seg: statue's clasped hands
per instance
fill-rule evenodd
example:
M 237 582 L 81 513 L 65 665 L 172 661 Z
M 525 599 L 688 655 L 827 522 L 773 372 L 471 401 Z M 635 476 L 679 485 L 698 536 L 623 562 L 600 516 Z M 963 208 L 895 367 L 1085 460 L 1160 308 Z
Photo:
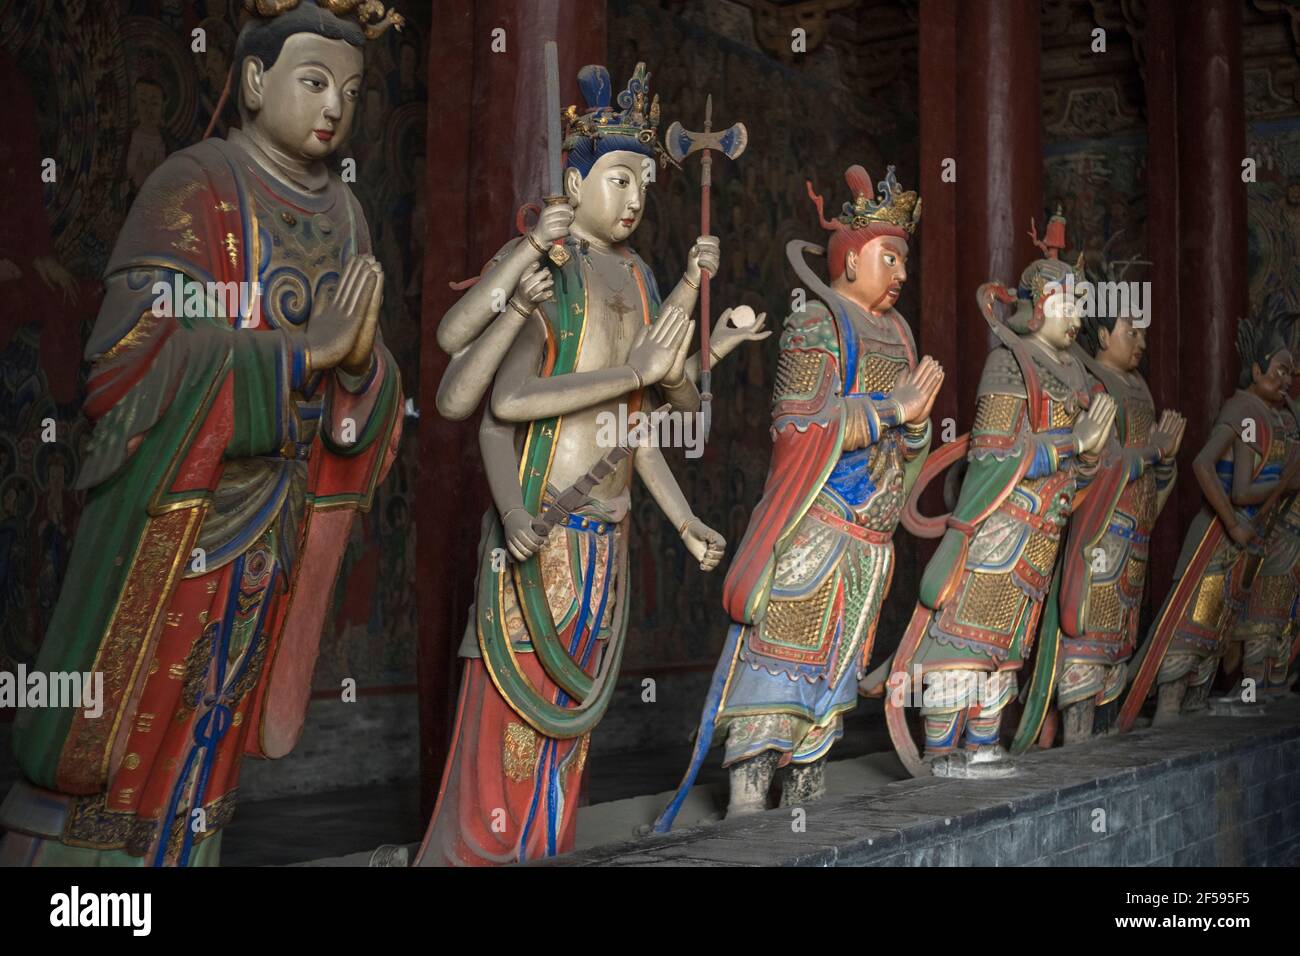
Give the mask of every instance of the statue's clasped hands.
M 1100 393 L 1093 397 L 1089 408 L 1076 421 L 1072 430 L 1079 447 L 1080 454 L 1091 456 L 1099 454 L 1114 422 L 1116 407 L 1114 400 L 1108 394 Z
M 897 380 L 891 395 L 901 409 L 902 419 L 898 424 L 916 424 L 928 419 L 945 375 L 943 367 L 929 355 L 923 357 L 914 369 L 904 370 Z
M 670 372 L 680 376 L 695 324 L 682 308 L 670 307 L 664 309 L 652 325 L 638 330 L 632 344 L 626 364 L 634 370 L 642 387 L 665 380 L 677 384 L 670 376 Z
M 1157 425 L 1150 435 L 1150 441 L 1157 451 L 1162 462 L 1172 461 L 1177 455 L 1185 431 L 1186 421 L 1182 415 L 1172 410 L 1164 410 Z
M 312 369 L 340 368 L 352 374 L 362 374 L 369 366 L 384 293 L 383 270 L 375 258 L 367 254 L 354 256 L 344 268 L 338 284 L 328 302 L 307 324 L 305 339 Z

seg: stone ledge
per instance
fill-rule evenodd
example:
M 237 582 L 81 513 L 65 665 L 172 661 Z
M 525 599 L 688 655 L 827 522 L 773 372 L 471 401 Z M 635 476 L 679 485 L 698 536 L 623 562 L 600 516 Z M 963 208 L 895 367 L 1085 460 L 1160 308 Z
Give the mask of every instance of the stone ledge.
M 803 830 L 797 833 L 790 808 L 595 848 L 529 865 L 554 866 L 815 866 L 1286 865 L 1300 861 L 1300 699 L 1269 702 L 1266 716 L 1254 718 L 1195 717 L 1172 727 L 1141 730 L 1071 748 L 1034 753 L 1018 759 L 1019 775 L 1001 780 L 919 779 L 888 783 L 868 793 L 831 798 L 807 806 Z

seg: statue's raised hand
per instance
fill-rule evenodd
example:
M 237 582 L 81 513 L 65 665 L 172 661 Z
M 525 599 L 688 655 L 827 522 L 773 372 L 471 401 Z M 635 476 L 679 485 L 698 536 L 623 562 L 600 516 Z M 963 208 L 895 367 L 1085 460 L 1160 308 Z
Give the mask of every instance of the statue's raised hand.
M 1094 455 L 1099 453 L 1113 424 L 1116 408 L 1114 401 L 1108 394 L 1100 393 L 1094 397 L 1088 410 L 1077 418 L 1072 431 L 1079 444 L 1081 454 Z
M 898 402 L 902 410 L 902 420 L 899 424 L 924 422 L 928 417 L 943 381 L 945 373 L 937 361 L 927 354 L 914 369 L 904 371 L 895 384 L 891 397 Z
M 555 241 L 567 237 L 575 215 L 573 207 L 567 202 L 546 206 L 542 210 L 530 234 L 535 247 L 539 246 L 545 249 Z
M 760 313 L 751 324 L 745 327 L 736 327 L 730 320 L 734 309 L 727 309 L 720 316 L 710 334 L 710 348 L 714 362 L 719 362 L 745 341 L 759 341 L 766 338 L 772 334 L 771 330 L 764 330 L 766 313 Z
M 368 365 L 383 294 L 383 280 L 382 269 L 372 255 L 360 255 L 352 258 L 344 268 L 338 284 L 326 305 L 308 320 L 305 337 L 311 367 L 318 370 L 343 366 L 347 371 L 362 372 Z
M 700 236 L 688 252 L 687 267 L 687 275 L 693 282 L 698 283 L 702 271 L 707 271 L 711 277 L 716 275 L 720 264 L 720 244 L 718 238 L 714 236 Z
M 726 543 L 722 535 L 707 526 L 698 518 L 692 517 L 683 527 L 681 537 L 689 553 L 697 560 L 702 571 L 710 571 L 717 567 L 725 553 Z
M 672 368 L 684 341 L 693 331 L 695 323 L 689 319 L 682 308 L 670 307 L 664 310 L 651 327 L 638 329 L 626 362 L 637 374 L 643 386 L 660 382 Z

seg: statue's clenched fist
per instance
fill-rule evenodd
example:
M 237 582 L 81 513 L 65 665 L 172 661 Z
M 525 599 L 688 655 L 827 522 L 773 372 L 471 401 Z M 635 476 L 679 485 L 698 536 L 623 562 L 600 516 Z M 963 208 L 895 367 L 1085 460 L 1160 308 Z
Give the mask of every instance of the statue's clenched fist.
M 688 253 L 687 268 L 687 276 L 693 282 L 698 283 L 702 271 L 707 271 L 711 277 L 716 275 L 720 264 L 720 246 L 718 238 L 713 236 L 699 236 Z
M 544 207 L 541 212 L 536 223 L 530 232 L 537 245 L 544 247 L 557 240 L 567 237 L 575 214 L 572 206 L 566 202 Z
M 507 513 L 502 519 L 505 542 L 511 557 L 520 562 L 524 561 L 541 550 L 545 544 L 546 535 L 538 533 L 537 527 L 546 527 L 540 522 L 535 522 L 533 516 L 523 508 L 515 508 Z
M 724 538 L 717 532 L 707 526 L 698 518 L 692 517 L 684 526 L 681 537 L 689 553 L 697 560 L 702 571 L 710 571 L 717 567 L 725 553 L 726 543 Z

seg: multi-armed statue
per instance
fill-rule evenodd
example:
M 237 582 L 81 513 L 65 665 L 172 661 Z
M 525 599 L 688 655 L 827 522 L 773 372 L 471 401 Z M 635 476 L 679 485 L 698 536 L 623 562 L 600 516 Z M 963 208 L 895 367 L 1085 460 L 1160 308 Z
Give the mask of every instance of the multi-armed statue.
M 630 599 L 627 566 L 631 480 L 634 469 L 704 571 L 714 569 L 723 555 L 724 540 L 692 513 L 657 445 L 628 451 L 603 441 L 604 421 L 643 407 L 652 388 L 679 410 L 698 410 L 698 356 L 688 356 L 701 273 L 718 270 L 718 240 L 700 235 L 690 251 L 684 276 L 662 301 L 651 270 L 627 244 L 640 222 L 655 162 L 667 159 L 657 139 L 658 101 L 649 99 L 648 76 L 642 63 L 614 104 L 607 69 L 588 65 L 578 75 L 587 110 L 567 109 L 562 190 L 567 202 L 548 202 L 532 232 L 507 244 L 439 326 L 439 343 L 454 356 L 439 393 L 439 408 L 450 417 L 467 417 L 490 386 L 492 396 L 480 430 L 480 445 L 495 506 L 484 518 L 476 606 L 460 652 L 465 662 L 453 746 L 418 863 L 490 865 L 562 854 L 573 845 L 579 788 L 591 733 L 610 702 L 623 653 Z M 746 339 L 762 337 L 761 322 L 741 330 L 728 325 L 725 314 L 712 344 L 715 361 Z M 555 242 L 563 242 L 564 255 L 550 255 Z
M 243 128 L 174 153 L 150 176 L 128 216 L 108 266 L 105 298 L 85 352 L 92 365 L 85 410 L 96 426 L 79 481 L 89 491 L 58 605 L 36 666 L 44 672 L 102 672 L 103 714 L 67 707 L 21 711 L 14 743 L 25 777 L 5 800 L 0 863 L 39 865 L 196 865 L 217 862 L 223 826 L 231 817 L 243 754 L 278 757 L 293 747 L 304 721 L 321 630 L 354 513 L 368 508 L 396 449 L 402 404 L 398 370 L 377 331 L 384 280 L 359 203 L 325 162 L 349 138 L 360 88 L 364 41 L 402 20 L 376 4 L 345 0 L 246 0 L 252 17 L 239 36 L 233 61 Z

